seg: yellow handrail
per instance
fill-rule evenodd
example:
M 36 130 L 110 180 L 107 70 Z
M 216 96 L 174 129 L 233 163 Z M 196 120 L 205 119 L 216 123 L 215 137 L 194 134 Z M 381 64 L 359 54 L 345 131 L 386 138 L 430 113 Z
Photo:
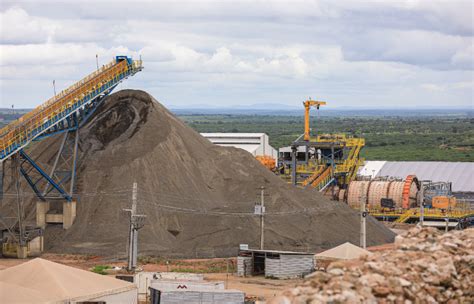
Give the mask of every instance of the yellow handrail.
M 33 132 L 52 120 L 60 114 L 63 114 L 71 109 L 87 96 L 97 91 L 112 80 L 118 80 L 120 76 L 131 70 L 140 70 L 142 66 L 142 61 L 134 61 L 129 65 L 127 60 L 117 61 L 115 60 L 105 65 L 48 100 L 44 103 L 24 115 L 17 120 L 12 122 L 0 130 L 0 149 L 5 153 L 6 149 L 16 144 L 20 145 L 33 139 L 38 134 L 32 134 Z

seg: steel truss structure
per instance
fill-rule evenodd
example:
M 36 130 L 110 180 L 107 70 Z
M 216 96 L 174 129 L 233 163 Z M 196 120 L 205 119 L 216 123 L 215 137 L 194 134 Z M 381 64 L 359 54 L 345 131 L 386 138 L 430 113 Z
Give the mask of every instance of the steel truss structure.
M 114 60 L 81 80 L 15 121 L 0 130 L 0 159 L 3 168 L 4 161 L 14 156 L 19 157 L 19 171 L 39 199 L 43 201 L 50 198 L 63 199 L 69 202 L 73 200 L 79 143 L 79 129 L 91 116 L 102 103 L 104 99 L 119 83 L 143 69 L 142 60 L 134 60 L 125 56 L 117 56 Z M 60 133 L 64 134 L 52 167 L 49 173 L 36 161 L 29 155 L 25 149 L 32 141 L 38 141 Z M 3 195 L 3 169 L 1 175 L 2 184 L 0 190 Z

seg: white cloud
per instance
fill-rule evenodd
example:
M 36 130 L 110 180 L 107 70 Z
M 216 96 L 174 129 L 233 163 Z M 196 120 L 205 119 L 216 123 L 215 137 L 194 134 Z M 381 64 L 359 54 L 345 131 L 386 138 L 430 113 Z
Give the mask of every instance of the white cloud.
M 474 69 L 474 39 L 471 38 L 469 44 L 465 47 L 461 49 L 458 49 L 455 53 L 451 58 L 451 63 L 454 65 L 458 66 L 462 66 L 467 69 Z
M 426 83 L 421 85 L 422 88 L 429 91 L 433 91 L 437 92 L 451 90 L 449 89 L 460 90 L 473 90 L 474 88 L 474 81 L 463 81 L 461 82 L 456 82 L 441 84 Z
M 0 20 L 2 28 L 1 31 L 1 37 L 2 43 L 18 44 L 25 43 L 43 43 L 49 41 L 51 41 L 58 26 L 56 22 L 48 19 L 29 16 L 26 11 L 18 7 L 12 7 L 0 13 Z
M 445 90 L 445 86 L 429 83 L 425 83 L 427 84 L 422 84 L 421 87 L 422 88 L 429 91 L 443 91 Z
M 117 54 L 133 54 L 130 50 L 122 46 L 113 47 L 109 49 L 105 49 L 93 43 L 80 44 L 74 43 L 59 44 L 53 43 L 48 43 L 44 44 L 30 44 L 16 45 L 4 44 L 0 45 L 0 66 L 27 66 L 29 67 L 38 65 L 42 66 L 51 65 L 74 64 L 80 65 L 88 61 L 95 62 L 95 54 L 99 54 L 101 59 L 105 59 L 108 63 Z
M 3 0 L 0 9 L 2 27 L 0 33 L 0 79 L 2 104 L 13 98 L 19 103 L 29 106 L 37 104 L 41 85 L 48 86 L 53 78 L 63 87 L 95 69 L 95 54 L 99 54 L 101 63 L 105 63 L 117 54 L 142 55 L 145 63 L 145 71 L 127 81 L 127 85 L 148 90 L 162 100 L 169 100 L 176 104 L 190 100 L 197 103 L 215 103 L 230 92 L 233 96 L 225 99 L 229 103 L 256 103 L 268 100 L 274 102 L 291 103 L 303 96 L 319 94 L 326 99 L 344 104 L 379 105 L 381 100 L 394 105 L 417 103 L 430 105 L 451 98 L 461 105 L 470 105 L 472 100 L 473 64 L 472 3 L 468 1 L 445 2 L 441 1 L 297 1 L 289 3 L 285 1 L 144 1 L 124 6 L 111 1 L 40 2 Z M 36 83 L 35 89 L 20 95 L 16 90 L 26 80 Z

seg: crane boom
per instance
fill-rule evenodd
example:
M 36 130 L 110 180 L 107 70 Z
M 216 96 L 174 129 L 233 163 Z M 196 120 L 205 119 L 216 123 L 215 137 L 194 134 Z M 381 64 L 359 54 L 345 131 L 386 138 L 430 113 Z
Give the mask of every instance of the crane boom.
M 310 99 L 303 102 L 303 103 L 305 107 L 305 113 L 304 138 L 305 142 L 310 140 L 310 108 L 314 106 L 318 109 L 322 105 L 326 105 L 326 102 L 322 101 L 318 101 L 312 100 Z

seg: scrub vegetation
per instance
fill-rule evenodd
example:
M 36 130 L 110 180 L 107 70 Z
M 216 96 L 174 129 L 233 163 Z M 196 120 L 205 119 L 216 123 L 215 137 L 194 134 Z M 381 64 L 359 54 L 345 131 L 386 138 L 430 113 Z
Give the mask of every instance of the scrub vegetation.
M 324 133 L 344 133 L 366 139 L 366 145 L 361 154 L 365 158 L 369 160 L 416 161 L 474 161 L 474 119 L 468 115 L 449 115 L 445 116 L 404 117 L 398 116 L 337 117 L 311 117 L 313 132 Z M 184 115 L 179 117 L 199 132 L 264 132 L 270 136 L 270 144 L 276 148 L 287 146 L 303 132 L 303 118 L 299 116 L 247 115 Z

